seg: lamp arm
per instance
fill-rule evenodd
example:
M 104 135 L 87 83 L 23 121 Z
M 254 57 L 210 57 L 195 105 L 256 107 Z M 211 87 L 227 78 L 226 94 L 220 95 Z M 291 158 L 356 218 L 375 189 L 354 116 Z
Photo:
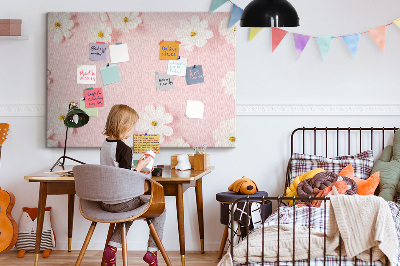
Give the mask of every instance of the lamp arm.
M 68 132 L 69 128 L 67 126 L 66 129 L 65 139 L 64 148 L 64 152 L 62 158 L 63 156 L 63 160 L 62 164 L 63 166 L 65 162 L 66 152 L 67 144 Z

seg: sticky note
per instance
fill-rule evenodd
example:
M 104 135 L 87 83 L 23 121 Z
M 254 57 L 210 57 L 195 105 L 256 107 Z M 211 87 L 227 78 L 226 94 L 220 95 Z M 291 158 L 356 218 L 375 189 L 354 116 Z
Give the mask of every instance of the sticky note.
M 204 108 L 204 104 L 200 101 L 195 101 L 187 100 L 186 112 L 186 116 L 189 118 L 198 118 L 203 119 Z
M 98 109 L 97 107 L 91 108 L 87 108 L 85 107 L 85 103 L 84 98 L 81 98 L 80 101 L 80 109 L 85 112 L 86 112 L 86 114 L 90 117 L 98 117 Z
M 134 135 L 134 143 L 133 148 L 134 146 L 133 152 L 136 153 L 145 153 L 149 150 L 151 150 L 155 153 L 159 153 L 160 146 L 159 139 L 159 135 Z
M 186 76 L 187 59 L 185 58 L 181 58 L 177 60 L 169 60 L 168 64 L 168 68 L 167 73 L 169 75 Z
M 118 63 L 127 62 L 130 60 L 129 57 L 128 47 L 126 43 L 125 44 L 109 45 L 110 53 L 111 63 Z
M 158 44 L 160 44 L 160 54 L 159 59 L 162 60 L 178 60 L 179 56 L 179 46 L 180 42 L 176 41 L 162 41 Z
M 196 65 L 192 67 L 187 67 L 186 72 L 186 79 L 187 85 L 197 84 L 200 83 L 204 82 L 204 78 L 203 74 L 202 65 Z
M 174 88 L 174 77 L 165 73 L 157 73 L 156 71 L 156 87 L 158 91 L 162 91 L 173 90 Z
M 96 66 L 94 65 L 78 65 L 77 68 L 77 84 L 96 84 Z
M 107 61 L 107 44 L 103 43 L 89 43 L 89 59 L 93 61 Z
M 103 84 L 106 85 L 117 82 L 121 81 L 121 79 L 119 71 L 118 66 L 114 64 L 115 65 L 111 65 L 108 67 L 104 67 L 100 68 Z
M 104 106 L 104 102 L 103 97 L 102 88 L 88 88 L 84 90 L 85 108 L 89 108 L 100 107 Z

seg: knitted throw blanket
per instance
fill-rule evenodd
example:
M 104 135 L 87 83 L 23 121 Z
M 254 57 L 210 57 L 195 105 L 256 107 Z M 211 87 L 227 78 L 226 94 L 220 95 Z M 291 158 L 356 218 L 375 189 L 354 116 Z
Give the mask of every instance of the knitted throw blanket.
M 343 241 L 342 248 L 342 256 L 352 257 L 357 256 L 358 259 L 368 261 L 370 258 L 369 253 L 371 247 L 373 260 L 385 261 L 385 254 L 391 263 L 397 250 L 398 243 L 396 230 L 390 210 L 387 204 L 382 198 L 374 196 L 363 196 L 355 195 L 351 196 L 343 195 L 331 196 L 331 206 L 329 209 L 329 219 L 327 222 L 326 255 L 339 255 L 339 231 Z M 277 261 L 277 253 L 278 225 L 272 225 L 264 227 L 264 262 L 271 262 Z M 280 237 L 279 253 L 280 261 L 291 261 L 293 257 L 293 226 L 282 224 L 280 227 L 279 237 Z M 295 260 L 299 260 L 308 259 L 309 232 L 309 228 L 302 226 L 295 226 Z M 261 262 L 262 248 L 262 228 L 256 230 L 248 236 L 249 240 L 249 261 L 256 262 Z M 313 258 L 323 257 L 324 239 L 323 234 L 311 229 L 311 247 L 310 257 Z M 245 263 L 246 259 L 247 238 L 234 247 L 233 251 L 234 263 Z M 218 265 L 221 266 L 231 266 L 233 264 L 229 251 L 222 259 Z

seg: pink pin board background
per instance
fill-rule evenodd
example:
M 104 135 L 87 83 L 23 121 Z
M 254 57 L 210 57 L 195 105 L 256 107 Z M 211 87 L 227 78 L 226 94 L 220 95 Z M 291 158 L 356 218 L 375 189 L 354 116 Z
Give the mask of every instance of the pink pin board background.
M 83 90 L 91 87 L 103 89 L 104 107 L 98 107 L 98 117 L 90 117 L 89 123 L 81 128 L 69 130 L 68 147 L 100 147 L 105 138 L 102 133 L 109 110 L 115 104 L 127 104 L 138 112 L 140 118 L 136 126 L 135 134 L 160 134 L 161 147 L 193 147 L 205 144 L 209 147 L 234 147 L 236 139 L 235 96 L 236 87 L 235 74 L 236 70 L 235 49 L 236 32 L 234 27 L 228 28 L 230 13 L 100 13 L 48 13 L 47 128 L 47 147 L 63 147 L 66 129 L 62 120 L 67 111 L 69 102 L 79 102 L 83 95 Z M 205 82 L 187 86 L 185 77 L 174 76 L 174 89 L 167 91 L 157 91 L 155 73 L 166 73 L 168 68 L 168 60 L 159 60 L 160 44 L 161 40 L 170 41 L 181 41 L 179 56 L 188 60 L 188 66 L 201 65 L 204 73 Z M 98 41 L 110 44 L 124 43 L 128 46 L 130 62 L 117 63 L 122 81 L 103 86 L 100 69 L 111 63 L 109 46 L 107 50 L 107 61 L 90 61 L 89 56 L 89 43 Z M 96 65 L 96 84 L 90 85 L 77 84 L 77 65 Z M 205 105 L 203 119 L 186 117 L 186 104 L 187 100 L 200 101 Z M 128 140 L 128 144 L 133 144 L 133 138 Z

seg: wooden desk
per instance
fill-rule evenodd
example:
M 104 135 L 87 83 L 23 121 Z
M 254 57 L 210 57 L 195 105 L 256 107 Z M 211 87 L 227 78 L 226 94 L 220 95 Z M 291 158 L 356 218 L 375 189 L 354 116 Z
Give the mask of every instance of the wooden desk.
M 202 183 L 202 177 L 210 173 L 216 167 L 212 166 L 208 169 L 203 171 L 184 171 L 180 172 L 173 169 L 171 171 L 170 167 L 164 167 L 162 177 L 153 177 L 153 179 L 163 185 L 165 196 L 176 196 L 176 201 L 178 228 L 180 247 L 181 261 L 183 266 L 185 265 L 185 246 L 184 223 L 184 214 L 183 193 L 190 187 L 195 187 L 197 208 L 201 249 L 201 252 L 204 253 L 204 231 L 203 208 Z M 38 209 L 38 214 L 35 251 L 35 261 L 34 266 L 38 265 L 40 246 L 47 195 L 55 195 L 68 194 L 68 251 L 71 251 L 71 245 L 73 225 L 75 190 L 75 182 L 73 176 L 69 176 L 65 173 L 50 173 L 49 168 L 24 176 L 30 182 L 40 182 Z M 71 171 L 73 166 L 65 166 L 65 171 Z M 59 167 L 55 167 L 54 172 L 63 170 Z

